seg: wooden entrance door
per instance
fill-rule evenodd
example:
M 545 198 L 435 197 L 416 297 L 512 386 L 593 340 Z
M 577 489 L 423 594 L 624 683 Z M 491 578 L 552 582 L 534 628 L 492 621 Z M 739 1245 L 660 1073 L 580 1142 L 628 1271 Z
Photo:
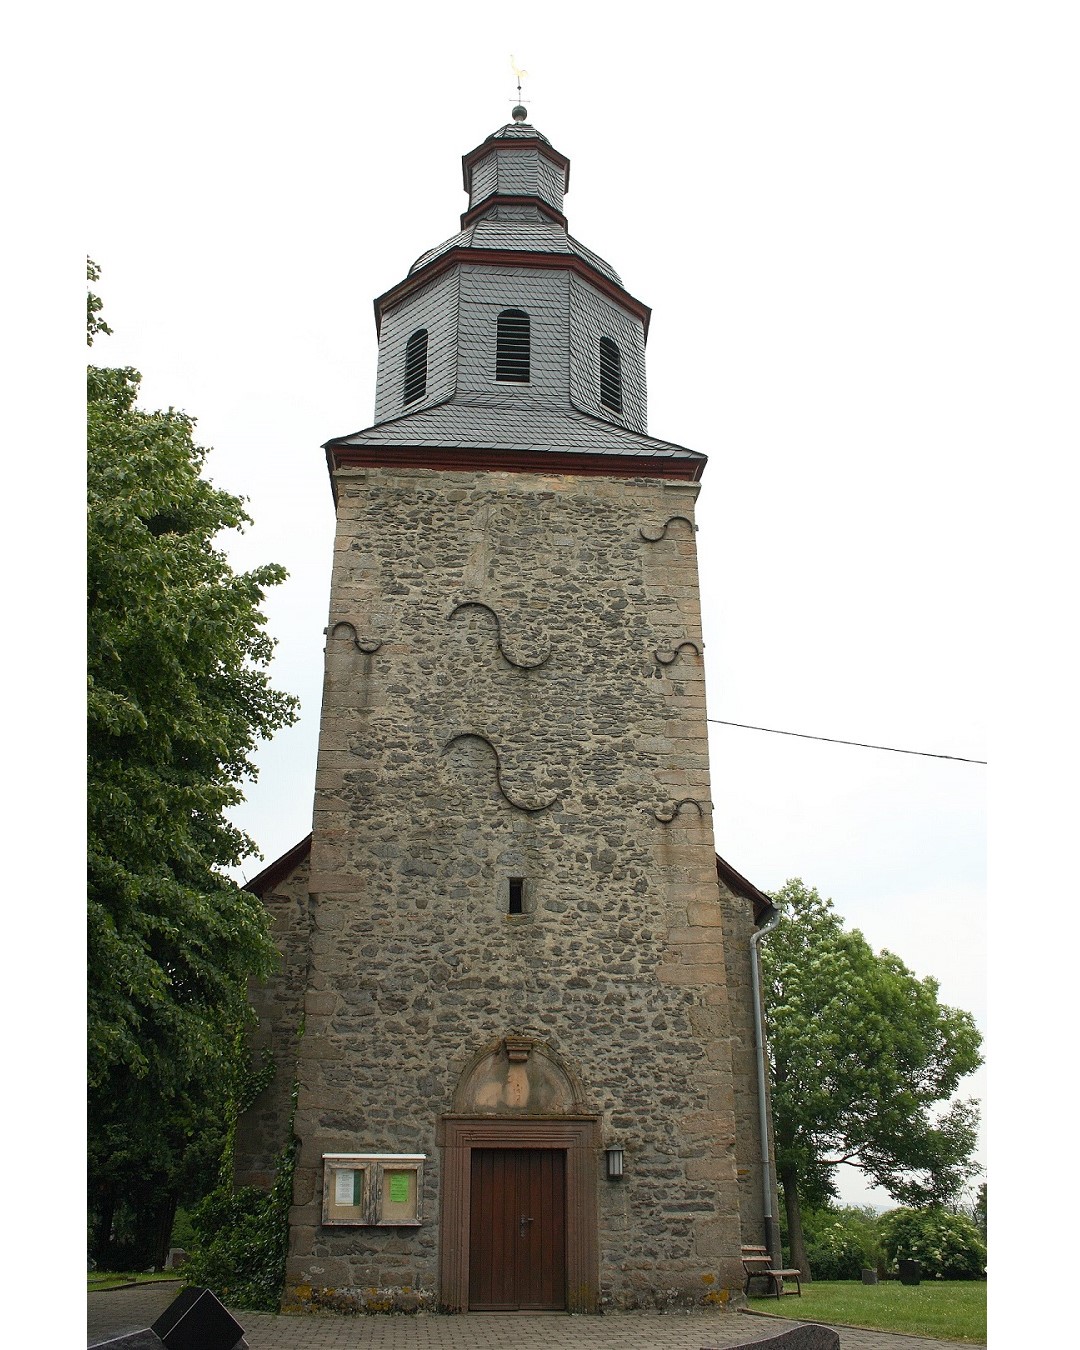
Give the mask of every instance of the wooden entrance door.
M 566 1305 L 566 1155 L 564 1149 L 473 1148 L 471 1155 L 469 1310 L 563 1310 Z

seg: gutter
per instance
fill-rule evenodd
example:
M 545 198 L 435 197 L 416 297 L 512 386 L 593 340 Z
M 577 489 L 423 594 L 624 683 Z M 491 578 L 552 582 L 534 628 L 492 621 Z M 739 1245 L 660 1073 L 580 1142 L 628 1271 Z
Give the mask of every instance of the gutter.
M 763 925 L 755 930 L 750 939 L 752 994 L 753 1001 L 760 1137 L 762 1157 L 762 1190 L 765 1244 L 774 1267 L 778 1268 L 781 1264 L 780 1234 L 774 1211 L 775 1187 L 770 1160 L 764 1030 L 763 1023 L 759 942 L 776 928 L 781 918 L 781 909 L 771 905 Z

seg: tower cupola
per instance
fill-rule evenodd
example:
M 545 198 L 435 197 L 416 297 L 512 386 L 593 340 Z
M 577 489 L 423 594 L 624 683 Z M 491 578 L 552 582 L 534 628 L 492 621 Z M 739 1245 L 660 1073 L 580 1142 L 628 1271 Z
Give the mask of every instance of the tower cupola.
M 327 450 L 356 462 L 387 453 L 393 445 L 439 447 L 443 456 L 565 452 L 590 458 L 628 458 L 639 469 L 645 457 L 663 461 L 668 476 L 698 476 L 704 456 L 647 436 L 645 347 L 651 310 L 626 290 L 617 271 L 569 233 L 562 206 L 569 184 L 569 161 L 527 118 L 525 107 L 517 106 L 507 123 L 462 157 L 463 185 L 469 200 L 457 233 L 415 259 L 405 278 L 374 301 L 379 350 L 374 426 L 328 443 Z
M 500 206 L 530 206 L 536 212 L 555 220 L 565 228 L 566 220 L 562 213 L 564 196 L 569 187 L 569 160 L 553 148 L 549 140 L 522 118 L 502 127 L 462 158 L 463 186 L 469 197 L 469 209 L 462 217 L 463 229 L 479 211 L 492 212 Z M 519 106 L 514 114 L 526 111 Z

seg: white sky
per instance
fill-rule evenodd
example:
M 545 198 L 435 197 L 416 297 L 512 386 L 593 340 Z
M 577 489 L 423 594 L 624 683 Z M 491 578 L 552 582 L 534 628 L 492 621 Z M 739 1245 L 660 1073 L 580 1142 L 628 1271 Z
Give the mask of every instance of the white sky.
M 42 64 L 32 103 L 75 133 L 85 250 L 101 264 L 105 316 L 116 334 L 95 346 L 94 361 L 141 369 L 144 406 L 177 405 L 197 417 L 215 481 L 248 497 L 256 524 L 232 550 L 238 567 L 279 560 L 291 575 L 267 605 L 278 647 L 274 681 L 303 698 L 303 719 L 261 754 L 261 776 L 239 818 L 271 860 L 309 831 L 333 520 L 321 442 L 372 422 L 376 349 L 372 304 L 424 250 L 455 233 L 464 205 L 459 158 L 506 120 L 515 97 L 509 54 L 525 69 L 529 117 L 573 163 L 566 209 L 572 234 L 614 264 L 630 292 L 654 308 L 648 351 L 650 432 L 709 454 L 698 511 L 710 717 L 986 760 L 988 671 L 1001 672 L 1003 614 L 1039 669 L 1006 673 L 1049 734 L 1073 657 L 1060 637 L 1062 608 L 1045 575 L 1072 569 L 1070 497 L 1042 396 L 1074 368 L 1075 343 L 1039 349 L 1043 253 L 1064 241 L 1075 150 L 1053 140 L 1075 115 L 1071 35 L 1052 5 L 864 2 L 668 4 L 437 5 L 428 0 L 391 8 L 329 2 L 105 3 L 57 10 L 27 56 Z M 986 1026 L 985 767 L 713 727 L 711 741 L 717 850 L 766 891 L 797 875 L 815 886 L 877 947 L 887 946 Z M 1032 590 L 1015 570 L 987 571 L 1022 549 L 1014 526 L 1037 502 L 1041 521 L 1022 548 L 1045 559 Z M 1026 859 L 1013 875 L 1035 927 L 1046 912 L 1027 887 Z M 992 518 L 988 483 L 1007 464 L 1005 515 Z M 82 93 L 56 114 L 51 98 L 66 70 Z M 1061 813 L 1030 820 L 1045 835 L 1068 833 L 1073 816 Z M 1006 834 L 1029 802 L 1024 784 L 1005 800 Z M 1076 279 L 1073 263 L 1048 275 L 1062 291 Z

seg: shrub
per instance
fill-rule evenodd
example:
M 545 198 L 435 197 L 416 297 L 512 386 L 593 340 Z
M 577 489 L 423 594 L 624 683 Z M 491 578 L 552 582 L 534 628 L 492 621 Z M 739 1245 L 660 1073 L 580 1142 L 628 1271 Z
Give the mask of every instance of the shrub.
M 187 1285 L 204 1286 L 235 1307 L 259 1311 L 278 1312 L 283 1287 L 289 1235 L 288 1218 L 291 1200 L 295 1153 L 295 1142 L 282 1154 L 273 1188 L 268 1192 L 246 1186 L 234 1192 L 224 1185 L 205 1198 L 193 1211 L 190 1219 L 198 1239 L 183 1270 Z
M 237 1307 L 265 1311 L 277 1311 L 281 1296 L 285 1252 L 273 1205 L 273 1193 L 246 1186 L 233 1194 L 221 1188 L 207 1196 L 195 1209 L 191 1219 L 197 1235 L 197 1246 L 183 1269 L 186 1282 L 211 1289 L 220 1297 Z
M 863 1268 L 876 1269 L 879 1251 L 876 1213 L 870 1208 L 845 1207 L 808 1211 L 803 1214 L 803 1229 L 808 1261 L 814 1278 L 820 1280 L 858 1280 Z
M 900 1208 L 884 1215 L 879 1224 L 883 1253 L 889 1265 L 893 1267 L 900 1258 L 919 1261 L 924 1277 L 952 1280 L 981 1279 L 985 1276 L 986 1248 L 974 1223 L 964 1216 L 948 1212 L 940 1206 L 923 1209 Z

